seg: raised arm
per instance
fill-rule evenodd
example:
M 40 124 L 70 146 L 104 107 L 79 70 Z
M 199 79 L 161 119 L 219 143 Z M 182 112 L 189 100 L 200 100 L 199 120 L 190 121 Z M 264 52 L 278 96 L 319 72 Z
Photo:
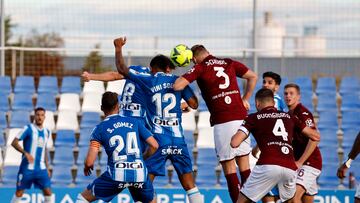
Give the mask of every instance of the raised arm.
M 85 70 L 81 76 L 84 81 L 87 82 L 91 80 L 106 81 L 110 81 L 119 80 L 125 78 L 121 74 L 115 71 L 110 71 L 102 73 L 96 74 L 90 73 L 86 71 Z
M 254 89 L 255 88 L 258 77 L 257 77 L 256 73 L 250 70 L 249 70 L 241 77 L 246 80 L 247 80 L 247 83 L 245 91 L 243 95 L 243 100 L 249 101 L 250 98 L 253 93 Z
M 346 173 L 348 169 L 351 165 L 351 163 L 357 156 L 360 152 L 360 132 L 359 132 L 354 142 L 351 150 L 349 154 L 348 155 L 348 159 L 338 168 L 337 175 L 340 178 L 344 178 Z
M 184 89 L 189 83 L 189 81 L 185 79 L 185 78 L 181 76 L 182 77 L 177 78 L 175 82 L 173 87 L 175 91 L 179 91 Z
M 128 77 L 129 70 L 127 64 L 126 66 L 125 60 L 122 53 L 122 48 L 126 43 L 126 37 L 121 37 L 114 40 L 115 52 L 115 62 L 118 72 L 125 77 Z

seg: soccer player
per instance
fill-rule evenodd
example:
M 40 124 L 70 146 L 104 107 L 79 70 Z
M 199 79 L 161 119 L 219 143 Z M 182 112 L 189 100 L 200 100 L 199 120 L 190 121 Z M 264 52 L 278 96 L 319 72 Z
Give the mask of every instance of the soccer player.
M 298 202 L 304 202 L 309 203 L 314 201 L 314 195 L 316 195 L 318 191 L 317 183 L 316 181 L 319 176 L 321 172 L 322 166 L 322 159 L 320 151 L 317 146 L 319 142 L 311 139 L 302 133 L 300 132 L 296 132 L 296 136 L 294 136 L 293 147 L 294 145 L 294 152 L 296 163 L 299 169 L 298 172 L 296 184 L 296 191 L 295 200 Z M 298 85 L 290 83 L 284 86 L 284 98 L 289 110 L 289 113 L 299 118 L 300 121 L 305 124 L 309 127 L 316 129 L 315 124 L 312 113 L 305 107 L 300 103 L 300 96 L 301 98 L 300 88 Z
M 285 111 L 285 104 L 283 100 L 277 93 L 279 89 L 281 82 L 281 77 L 279 74 L 269 71 L 262 74 L 263 82 L 263 88 L 270 89 L 274 94 L 274 98 L 275 108 L 280 111 Z M 275 186 L 262 200 L 262 202 L 267 203 L 274 203 L 279 199 L 278 197 L 279 195 L 278 190 Z M 253 154 L 258 154 L 260 151 L 257 146 L 253 149 Z
M 337 172 L 337 176 L 342 179 L 345 178 L 345 175 L 347 171 L 350 167 L 351 166 L 351 162 L 355 159 L 360 152 L 360 132 L 359 132 L 354 142 L 351 150 L 349 154 L 348 155 L 348 159 L 339 167 Z M 355 203 L 360 203 L 360 182 L 357 187 L 357 188 L 355 196 Z
M 145 203 L 156 202 L 154 195 L 154 189 L 148 175 L 147 169 L 144 162 L 143 157 L 146 158 L 154 154 L 158 147 L 158 144 L 150 132 L 137 120 L 132 118 L 119 115 L 118 94 L 111 92 L 105 92 L 102 97 L 101 108 L 106 117 L 102 122 L 95 127 L 91 134 L 89 150 L 84 165 L 84 175 L 89 176 L 92 172 L 94 163 L 96 159 L 100 146 L 103 146 L 108 157 L 107 170 L 90 184 L 87 187 L 82 193 L 77 196 L 76 203 L 85 203 L 94 201 L 100 199 L 106 202 L 110 201 L 123 190 L 128 188 L 135 202 L 140 201 Z M 143 156 L 140 147 L 140 136 L 147 142 L 149 146 Z
M 210 120 L 211 126 L 214 126 L 214 139 L 217 156 L 222 166 L 227 182 L 228 189 L 233 202 L 236 202 L 239 193 L 240 183 L 237 175 L 236 162 L 239 168 L 241 177 L 241 185 L 245 182 L 250 173 L 249 158 L 249 154 L 251 150 L 250 145 L 250 138 L 241 144 L 238 148 L 234 149 L 229 147 L 231 136 L 236 132 L 246 116 L 250 106 L 248 101 L 252 94 L 257 80 L 257 75 L 243 64 L 239 62 L 229 59 L 222 59 L 211 55 L 203 45 L 196 45 L 191 48 L 193 55 L 193 61 L 196 65 L 182 76 L 177 79 L 174 85 L 175 90 L 181 90 L 197 79 L 198 85 L 211 115 Z M 247 80 L 247 85 L 246 90 L 242 97 L 237 84 L 237 76 Z
M 236 134 L 232 138 L 231 143 L 231 147 L 237 147 L 252 133 L 259 147 L 262 152 L 248 179 L 241 190 L 237 203 L 244 203 L 257 202 L 275 186 L 279 188 L 279 195 L 282 202 L 291 201 L 296 191 L 296 174 L 297 166 L 294 157 L 292 143 L 295 129 L 299 130 L 310 137 L 315 140 L 319 140 L 319 133 L 306 125 L 287 113 L 277 110 L 274 106 L 274 100 L 273 91 L 266 89 L 260 89 L 255 96 L 255 101 L 258 112 L 248 116 Z
M 23 194 L 25 189 L 30 189 L 33 183 L 36 188 L 40 188 L 43 192 L 44 198 L 44 202 L 48 203 L 52 202 L 51 194 L 52 195 L 50 178 L 49 175 L 48 155 L 46 146 L 49 139 L 51 135 L 51 131 L 43 126 L 45 118 L 45 109 L 41 107 L 37 107 L 34 112 L 35 112 L 34 123 L 26 125 L 21 133 L 13 140 L 11 145 L 18 151 L 22 154 L 22 159 L 17 178 L 16 191 L 11 203 L 16 203 L 21 202 L 21 198 Z M 23 148 L 18 142 L 22 140 L 23 142 Z
M 273 91 L 274 95 L 275 108 L 276 108 L 281 111 L 284 111 L 286 108 L 285 104 L 283 100 L 280 95 L 277 94 L 281 83 L 281 76 L 278 74 L 270 71 L 268 72 L 263 73 L 262 78 L 263 76 L 263 88 L 269 89 Z
M 153 179 L 157 176 L 165 176 L 165 164 L 167 159 L 170 159 L 178 175 L 180 181 L 189 198 L 190 203 L 204 203 L 203 198 L 195 184 L 192 169 L 192 165 L 191 160 L 183 134 L 183 130 L 181 124 L 181 99 L 185 100 L 191 108 L 196 109 L 198 105 L 197 99 L 190 87 L 180 91 L 174 91 L 173 86 L 177 76 L 169 74 L 174 67 L 169 58 L 163 55 L 157 55 L 151 60 L 150 65 L 152 74 L 139 73 L 128 68 L 125 63 L 122 53 L 122 48 L 126 42 L 126 38 L 119 38 L 114 40 L 116 60 L 116 65 L 120 74 L 138 84 L 143 88 L 147 99 L 147 106 L 148 110 L 147 115 L 149 121 L 155 138 L 159 143 L 159 149 L 153 156 L 146 160 L 146 164 L 149 169 L 149 176 Z

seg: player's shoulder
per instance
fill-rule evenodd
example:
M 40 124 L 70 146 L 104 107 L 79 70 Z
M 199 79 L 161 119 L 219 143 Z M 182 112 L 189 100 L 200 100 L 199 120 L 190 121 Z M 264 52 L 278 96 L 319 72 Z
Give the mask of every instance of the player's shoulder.
M 296 108 L 296 112 L 297 116 L 312 117 L 313 117 L 312 113 L 310 112 L 308 108 L 307 109 L 304 105 L 303 106 L 300 102 Z
M 134 71 L 145 73 L 150 73 L 150 68 L 142 66 L 136 65 L 138 66 L 133 65 L 128 67 L 130 68 L 129 69 L 133 70 Z

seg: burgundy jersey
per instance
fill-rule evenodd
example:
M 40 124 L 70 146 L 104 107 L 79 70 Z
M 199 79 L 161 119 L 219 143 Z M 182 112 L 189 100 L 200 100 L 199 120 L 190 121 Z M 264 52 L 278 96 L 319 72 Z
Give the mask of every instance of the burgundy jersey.
M 295 108 L 292 113 L 295 116 L 303 123 L 307 126 L 311 128 L 316 130 L 315 124 L 312 113 L 305 107 L 300 103 Z M 304 135 L 299 131 L 297 131 L 293 141 L 295 160 L 298 160 L 304 152 L 307 144 L 309 140 L 309 138 Z M 316 147 L 312 154 L 310 156 L 304 163 L 304 165 L 307 165 L 315 168 L 321 170 L 322 166 L 322 159 L 320 151 L 318 147 Z
M 285 112 L 279 111 L 274 107 L 267 107 L 256 113 L 251 114 L 247 117 L 242 125 L 239 130 L 240 130 L 247 134 L 252 133 L 261 152 L 260 156 L 257 162 L 257 165 L 276 165 L 288 168 L 293 170 L 297 170 L 297 167 L 295 163 L 293 148 L 292 144 L 294 132 L 298 130 L 302 131 L 306 126 L 296 118 Z
M 196 65 L 182 76 L 190 83 L 196 80 L 201 91 L 203 97 L 211 115 L 210 120 L 211 125 L 223 123 L 235 120 L 242 120 L 247 116 L 247 112 L 243 104 L 237 82 L 237 76 L 242 77 L 249 69 L 242 63 L 229 59 L 222 59 L 209 55 L 201 63 Z

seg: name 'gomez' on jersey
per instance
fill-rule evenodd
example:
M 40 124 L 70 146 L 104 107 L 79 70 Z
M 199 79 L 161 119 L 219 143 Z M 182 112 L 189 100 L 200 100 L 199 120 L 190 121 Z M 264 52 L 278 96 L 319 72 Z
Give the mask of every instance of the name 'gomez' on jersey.
M 196 79 L 202 95 L 211 114 L 210 123 L 213 125 L 235 120 L 242 120 L 246 117 L 247 113 L 242 101 L 240 90 L 239 90 L 236 77 L 242 77 L 249 69 L 242 63 L 228 59 L 221 59 L 210 55 L 203 60 L 202 63 L 196 65 L 182 76 L 191 83 Z
M 247 117 L 242 125 L 239 130 L 241 130 L 249 136 L 250 131 L 253 135 L 258 145 L 261 152 L 257 165 L 277 165 L 285 167 L 293 170 L 297 170 L 297 166 L 295 165 L 295 161 L 292 143 L 294 132 L 296 130 L 302 131 L 306 126 L 294 117 L 286 113 L 281 111 L 277 111 L 275 107 L 267 107 L 256 113 L 251 114 Z
M 137 119 L 129 117 L 124 117 L 120 115 L 110 115 L 94 128 L 90 140 L 99 142 L 104 148 L 108 157 L 107 170 L 113 180 L 123 182 L 143 182 L 147 180 L 147 169 L 144 163 L 140 147 L 140 139 L 141 137 L 144 141 L 152 135 Z

